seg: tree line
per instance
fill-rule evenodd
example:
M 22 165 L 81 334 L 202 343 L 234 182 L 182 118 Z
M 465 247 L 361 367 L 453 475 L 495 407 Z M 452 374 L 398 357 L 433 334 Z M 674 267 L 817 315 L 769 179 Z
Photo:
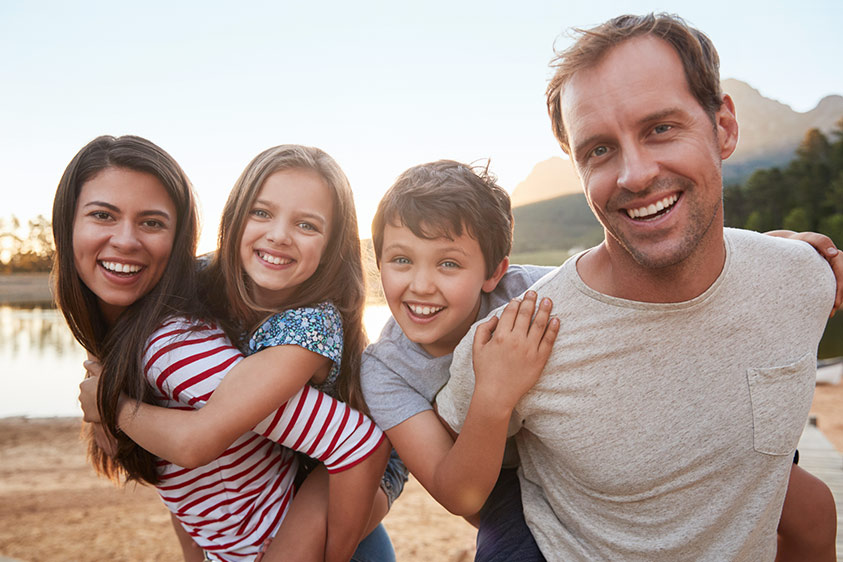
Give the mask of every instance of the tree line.
M 794 159 L 784 168 L 775 167 L 757 170 L 742 184 L 729 185 L 724 189 L 725 221 L 727 225 L 763 232 L 781 228 L 797 231 L 814 231 L 823 233 L 832 238 L 839 247 L 843 244 L 843 117 L 828 137 L 817 129 L 809 130 L 795 153 Z
M 55 251 L 52 235 L 51 222 L 42 215 L 24 222 L 13 215 L 7 218 L 0 217 L 0 273 L 6 274 L 17 272 L 48 272 L 51 268 Z

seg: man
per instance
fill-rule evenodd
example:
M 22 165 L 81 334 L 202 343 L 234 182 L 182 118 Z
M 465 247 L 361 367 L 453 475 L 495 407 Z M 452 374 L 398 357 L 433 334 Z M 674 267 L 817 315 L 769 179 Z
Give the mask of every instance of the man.
M 721 162 L 734 151 L 739 133 L 733 101 L 720 92 L 718 55 L 707 37 L 675 16 L 622 16 L 586 32 L 556 59 L 556 74 L 548 87 L 548 106 L 557 139 L 574 162 L 591 209 L 605 228 L 604 243 L 573 258 L 532 287 L 540 297 L 550 297 L 562 326 L 552 355 L 537 384 L 516 406 L 510 427 L 521 456 L 522 499 L 527 523 L 548 560 L 772 560 L 776 554 L 776 531 L 795 448 L 811 405 L 817 346 L 835 297 L 834 277 L 825 261 L 807 245 L 723 227 Z M 438 413 L 459 432 L 474 385 L 468 336 L 454 353 L 450 381 L 437 398 Z

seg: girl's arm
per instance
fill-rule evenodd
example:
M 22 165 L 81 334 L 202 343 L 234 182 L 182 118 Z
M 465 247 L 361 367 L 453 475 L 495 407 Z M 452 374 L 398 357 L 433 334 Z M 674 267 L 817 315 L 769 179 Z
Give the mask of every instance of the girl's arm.
M 182 410 L 143 403 L 137 404 L 126 396 L 121 399 L 118 415 L 118 424 L 121 430 L 140 446 L 163 459 L 186 468 L 193 468 L 207 464 L 223 453 L 237 438 L 251 429 L 294 395 L 315 375 L 331 364 L 330 359 L 295 345 L 284 345 L 267 348 L 244 359 L 240 359 L 225 375 L 204 406 L 197 410 Z M 101 368 L 98 363 L 86 361 L 85 366 L 90 376 L 80 384 L 80 400 L 86 421 L 99 421 L 96 389 Z
M 559 328 L 558 319 L 549 320 L 551 303 L 544 298 L 535 319 L 531 321 L 537 295 L 529 290 L 521 303 L 514 301 L 508 305 L 499 319 L 493 318 L 478 327 L 474 340 L 473 357 L 476 378 L 475 389 L 463 429 L 456 439 L 433 411 L 421 412 L 387 431 L 387 435 L 411 472 L 436 500 L 452 513 L 459 515 L 472 515 L 480 509 L 497 481 L 503 457 L 509 419 L 518 400 L 537 380 L 548 358 Z

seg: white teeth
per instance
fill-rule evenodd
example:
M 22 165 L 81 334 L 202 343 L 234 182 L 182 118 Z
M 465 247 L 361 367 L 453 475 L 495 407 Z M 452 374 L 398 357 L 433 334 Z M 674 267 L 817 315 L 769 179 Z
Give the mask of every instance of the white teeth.
M 284 265 L 292 263 L 292 259 L 276 257 L 266 253 L 258 251 L 258 256 L 265 261 L 272 264 L 277 265 Z
M 648 206 L 635 209 L 625 209 L 630 218 L 647 218 L 673 205 L 678 199 L 678 195 L 674 194 Z
M 426 305 L 416 305 L 408 304 L 408 306 L 413 313 L 419 316 L 429 316 L 438 312 L 444 309 L 444 307 L 433 307 Z
M 136 273 L 142 269 L 142 266 L 133 264 L 127 264 L 116 262 L 112 262 L 102 261 L 101 263 L 103 267 L 112 272 L 128 274 Z

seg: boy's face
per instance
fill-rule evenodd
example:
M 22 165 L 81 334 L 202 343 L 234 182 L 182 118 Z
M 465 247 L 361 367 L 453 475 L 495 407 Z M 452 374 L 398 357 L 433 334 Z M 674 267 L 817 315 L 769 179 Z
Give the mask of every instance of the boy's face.
M 407 227 L 387 224 L 384 231 L 381 259 L 381 279 L 386 299 L 392 314 L 407 337 L 422 346 L 427 352 L 436 357 L 451 353 L 476 319 L 480 303 L 481 291 L 492 291 L 498 280 L 497 276 L 487 280 L 485 274 L 485 262 L 479 243 L 464 230 L 462 235 L 451 240 L 447 238 L 427 239 L 419 238 Z

